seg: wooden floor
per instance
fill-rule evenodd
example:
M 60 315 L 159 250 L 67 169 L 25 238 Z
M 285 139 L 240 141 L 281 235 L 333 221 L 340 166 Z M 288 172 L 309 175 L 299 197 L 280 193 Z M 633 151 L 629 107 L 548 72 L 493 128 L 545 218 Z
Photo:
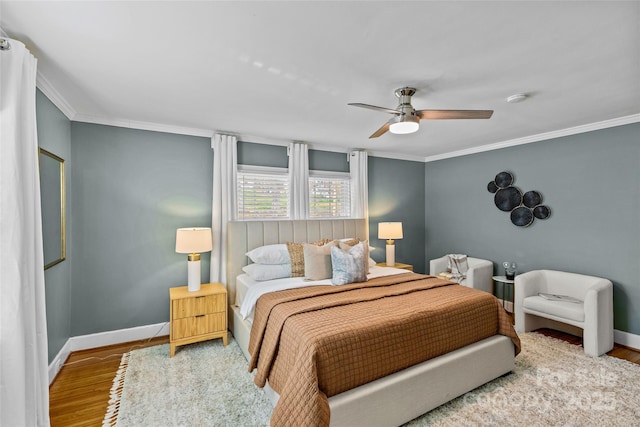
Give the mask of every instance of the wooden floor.
M 70 427 L 101 426 L 108 404 L 110 390 L 116 373 L 119 367 L 122 354 L 134 349 L 157 345 L 170 342 L 168 335 L 151 339 L 74 352 L 69 357 L 49 389 L 50 405 L 50 421 L 52 427 Z
M 101 426 L 108 404 L 110 388 L 120 363 L 121 355 L 133 349 L 168 343 L 169 337 L 165 336 L 148 340 L 105 347 L 89 350 L 80 351 L 72 353 L 54 381 L 50 388 L 50 414 L 52 427 Z M 640 364 L 640 351 L 617 345 L 608 355 Z M 545 329 L 537 331 L 545 335 L 563 340 L 576 345 L 582 345 L 581 338 L 555 331 Z

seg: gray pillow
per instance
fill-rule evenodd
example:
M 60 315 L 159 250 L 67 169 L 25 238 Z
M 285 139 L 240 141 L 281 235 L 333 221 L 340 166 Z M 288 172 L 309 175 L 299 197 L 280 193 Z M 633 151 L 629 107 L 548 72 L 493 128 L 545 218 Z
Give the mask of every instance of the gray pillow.
M 344 251 L 338 247 L 331 247 L 331 259 L 333 272 L 332 281 L 332 285 L 342 285 L 352 283 L 367 281 L 366 267 L 368 260 L 365 255 L 364 245 L 360 243 L 351 248 L 349 251 Z

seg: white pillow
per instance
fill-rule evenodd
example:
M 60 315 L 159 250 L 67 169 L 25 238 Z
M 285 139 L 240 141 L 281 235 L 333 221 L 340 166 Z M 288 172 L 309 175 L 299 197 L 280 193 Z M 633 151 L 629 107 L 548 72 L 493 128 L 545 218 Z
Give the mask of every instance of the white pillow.
M 263 281 L 290 277 L 291 273 L 291 264 L 257 264 L 249 264 L 241 269 L 256 281 Z
M 249 257 L 254 263 L 261 264 L 275 265 L 276 264 L 286 264 L 291 262 L 288 250 L 286 244 L 270 244 L 272 245 L 267 245 L 256 248 L 244 254 Z
M 368 261 L 369 268 L 372 268 L 376 266 L 377 264 L 377 262 L 373 259 L 370 257 L 369 256 Z

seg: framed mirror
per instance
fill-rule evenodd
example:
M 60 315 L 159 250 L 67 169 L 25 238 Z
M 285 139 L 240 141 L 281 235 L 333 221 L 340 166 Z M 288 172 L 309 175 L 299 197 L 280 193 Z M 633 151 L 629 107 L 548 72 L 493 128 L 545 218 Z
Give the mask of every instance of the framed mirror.
M 65 260 L 66 256 L 66 208 L 65 185 L 65 160 L 56 155 L 40 147 L 39 152 L 40 184 L 41 192 L 42 226 L 45 270 Z

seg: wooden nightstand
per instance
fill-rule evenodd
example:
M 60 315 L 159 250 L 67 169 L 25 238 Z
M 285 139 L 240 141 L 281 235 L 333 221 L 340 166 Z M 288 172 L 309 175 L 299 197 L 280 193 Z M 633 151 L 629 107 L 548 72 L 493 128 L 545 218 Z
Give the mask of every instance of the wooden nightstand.
M 377 263 L 376 265 L 380 267 L 392 267 L 400 269 L 404 269 L 406 270 L 413 271 L 413 265 L 401 263 L 395 263 L 395 265 L 391 266 L 389 266 L 385 263 Z
M 170 288 L 170 356 L 173 357 L 177 346 L 218 338 L 222 338 L 225 347 L 227 343 L 227 294 L 226 289 L 221 283 L 201 284 L 201 290 L 194 292 L 189 292 L 187 286 Z

